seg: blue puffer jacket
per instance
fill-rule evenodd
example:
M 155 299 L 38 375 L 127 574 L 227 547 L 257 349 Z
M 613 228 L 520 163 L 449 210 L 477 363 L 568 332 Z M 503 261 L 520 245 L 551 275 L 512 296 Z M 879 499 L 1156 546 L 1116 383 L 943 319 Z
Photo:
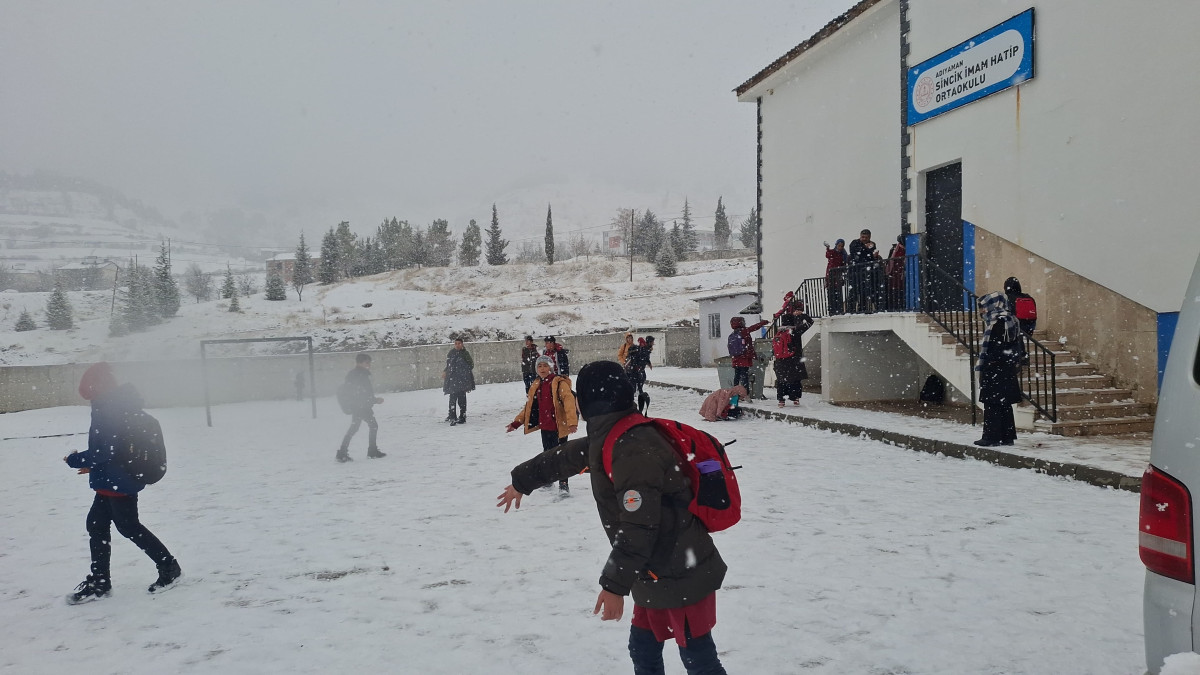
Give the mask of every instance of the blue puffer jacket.
M 123 384 L 93 399 L 87 451 L 69 454 L 67 464 L 73 468 L 90 468 L 89 483 L 92 490 L 105 490 L 128 495 L 138 493 L 145 486 L 130 477 L 116 457 L 116 444 L 124 434 L 125 416 L 132 412 L 141 411 L 144 405 L 142 397 L 131 384 Z

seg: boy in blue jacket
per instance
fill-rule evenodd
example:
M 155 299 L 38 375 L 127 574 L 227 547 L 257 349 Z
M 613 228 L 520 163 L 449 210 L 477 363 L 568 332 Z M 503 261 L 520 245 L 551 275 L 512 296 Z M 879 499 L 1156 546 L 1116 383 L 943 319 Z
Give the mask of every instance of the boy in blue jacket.
M 74 452 L 63 459 L 69 466 L 89 475 L 90 486 L 96 493 L 86 524 L 90 539 L 91 572 L 66 599 L 69 604 L 77 604 L 107 597 L 111 592 L 110 566 L 111 538 L 110 528 L 114 525 L 119 533 L 137 545 L 157 566 L 158 578 L 147 590 L 153 593 L 169 587 L 181 576 L 180 566 L 161 541 L 139 521 L 137 494 L 144 486 L 128 474 L 117 456 L 117 448 L 125 435 L 125 416 L 143 409 L 142 397 L 131 384 L 118 385 L 109 365 L 103 361 L 90 367 L 80 380 L 79 394 L 91 403 L 92 409 L 87 451 Z

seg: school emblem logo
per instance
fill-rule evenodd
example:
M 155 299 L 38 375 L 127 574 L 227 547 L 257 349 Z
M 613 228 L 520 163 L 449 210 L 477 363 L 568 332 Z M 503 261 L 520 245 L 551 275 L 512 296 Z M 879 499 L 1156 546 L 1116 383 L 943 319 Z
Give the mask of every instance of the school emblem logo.
M 642 505 L 643 499 L 639 492 L 632 490 L 627 490 L 624 495 L 622 502 L 626 511 L 631 512 L 637 511 Z

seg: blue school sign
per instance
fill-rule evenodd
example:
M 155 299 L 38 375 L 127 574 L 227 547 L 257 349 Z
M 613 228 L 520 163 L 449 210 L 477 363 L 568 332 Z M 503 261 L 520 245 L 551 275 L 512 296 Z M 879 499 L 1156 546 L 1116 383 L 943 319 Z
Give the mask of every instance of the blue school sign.
M 1034 9 L 1030 9 L 908 70 L 907 79 L 908 96 L 907 125 L 913 125 L 1021 83 L 1033 78 L 1033 41 Z

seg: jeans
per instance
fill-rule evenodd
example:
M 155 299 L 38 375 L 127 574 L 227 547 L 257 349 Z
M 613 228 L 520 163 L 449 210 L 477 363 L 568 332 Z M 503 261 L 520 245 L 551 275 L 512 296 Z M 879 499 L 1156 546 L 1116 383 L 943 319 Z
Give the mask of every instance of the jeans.
M 90 539 L 91 563 L 91 575 L 109 580 L 111 545 L 111 526 L 115 525 L 118 532 L 136 545 L 159 567 L 172 561 L 173 557 L 158 538 L 140 523 L 138 512 L 138 499 L 136 494 L 120 497 L 114 497 L 97 494 L 87 517 L 86 524 Z
M 343 439 L 340 449 L 339 454 L 347 454 L 351 439 L 358 431 L 362 422 L 366 422 L 369 432 L 369 437 L 368 450 L 377 450 L 377 440 L 378 424 L 373 413 L 373 410 L 368 408 L 365 412 L 361 412 L 353 414 L 350 426 Z
M 527 373 L 523 375 L 524 388 L 523 393 L 527 393 L 532 383 L 536 377 L 536 373 Z
M 1017 436 L 1016 431 L 1014 414 L 1012 404 L 984 404 L 982 440 L 993 442 L 1014 442 Z
M 658 642 L 651 630 L 631 626 L 628 649 L 633 663 L 635 675 L 661 675 L 665 673 L 663 658 L 663 643 Z M 727 675 L 720 661 L 711 632 L 699 637 L 691 637 L 690 632 L 686 635 L 687 648 L 679 648 L 681 659 L 688 675 Z

